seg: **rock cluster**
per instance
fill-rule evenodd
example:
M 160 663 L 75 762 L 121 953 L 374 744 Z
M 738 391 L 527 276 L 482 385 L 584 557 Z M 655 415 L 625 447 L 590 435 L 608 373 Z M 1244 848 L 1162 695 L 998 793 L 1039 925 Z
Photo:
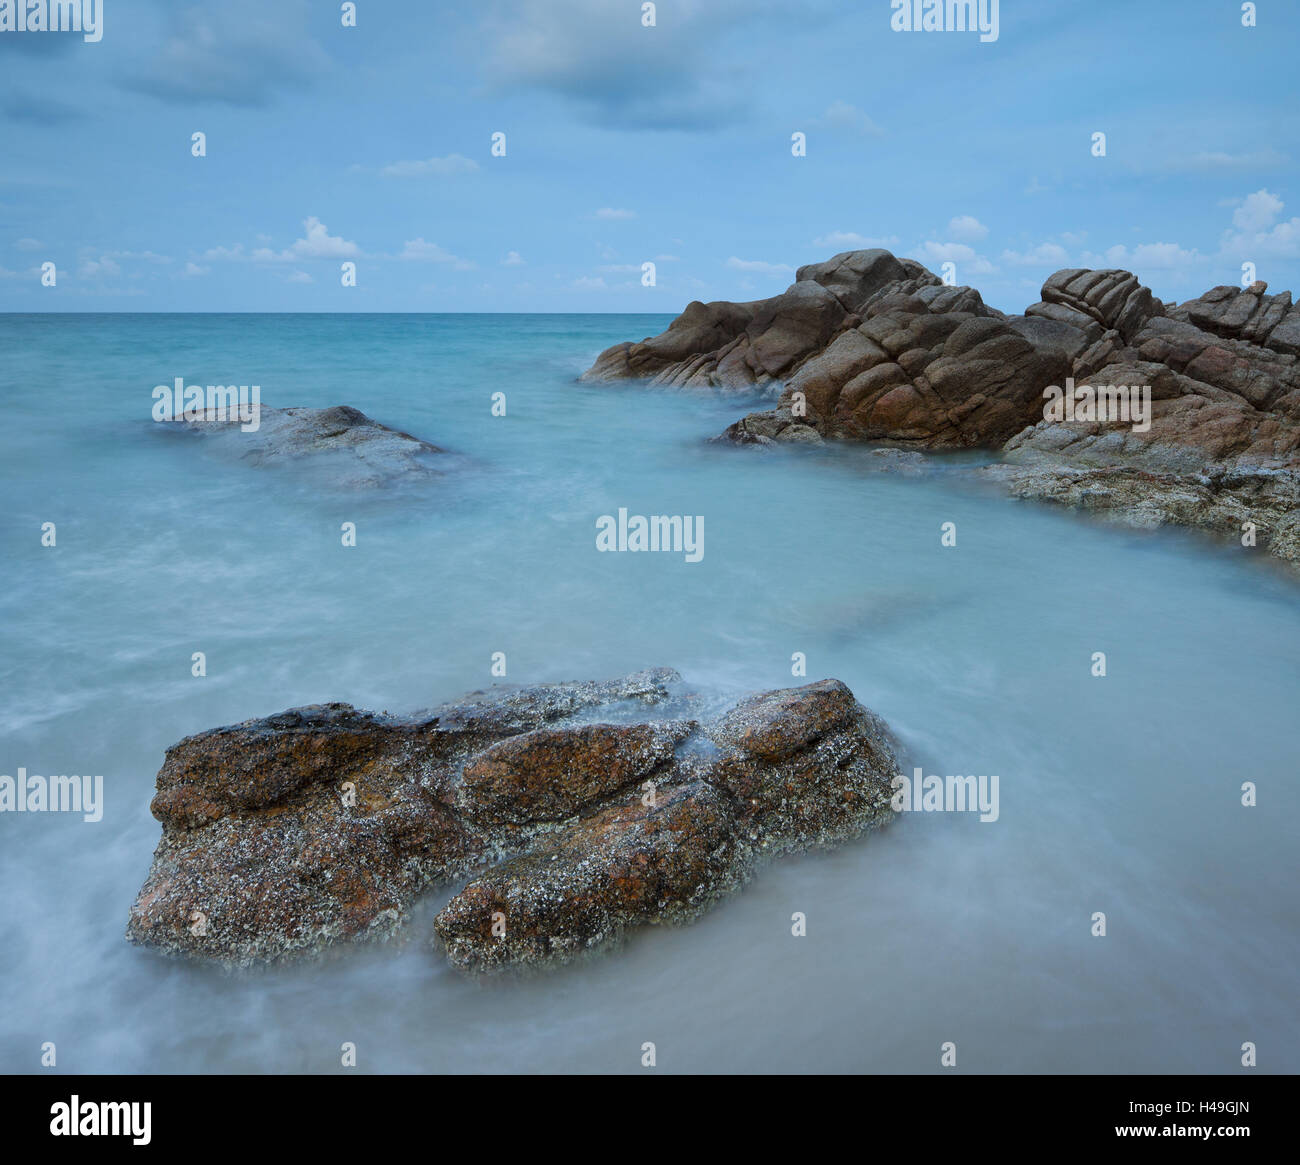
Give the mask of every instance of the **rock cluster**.
M 168 749 L 151 809 L 164 828 L 149 874 L 130 913 L 128 936 L 137 943 L 234 964 L 274 961 L 341 942 L 389 937 L 401 927 L 416 896 L 434 884 L 476 873 L 435 919 L 438 942 L 457 966 L 468 969 L 562 961 L 609 942 L 637 925 L 688 920 L 743 882 L 762 857 L 850 838 L 890 817 L 891 780 L 899 770 L 889 731 L 835 679 L 749 697 L 721 715 L 699 717 L 701 697 L 683 693 L 677 672 L 656 668 L 609 682 L 557 684 L 476 693 L 417 717 L 398 718 L 334 704 L 306 707 L 189 737 Z
M 661 336 L 608 349 L 584 376 L 589 382 L 634 376 L 683 387 L 745 388 L 772 383 L 784 387 L 775 408 L 741 418 L 721 439 L 755 445 L 846 439 L 879 442 L 905 449 L 985 448 L 1002 452 L 1001 462 L 983 471 L 1017 494 L 1103 511 L 1135 525 L 1188 524 L 1235 536 L 1250 522 L 1261 545 L 1295 562 L 1300 534 L 1294 510 L 1300 493 L 1300 312 L 1289 292 L 1269 296 L 1262 281 L 1244 289 L 1222 285 L 1183 305 L 1161 303 L 1132 273 L 1120 270 L 1061 270 L 1045 281 L 1040 301 L 1014 317 L 989 308 L 972 288 L 947 286 L 919 264 L 870 249 L 798 269 L 795 285 L 777 297 L 751 304 L 692 304 Z M 1137 428 L 1126 418 L 1048 420 L 1044 392 L 1080 385 L 1147 387 L 1152 404 L 1148 427 Z

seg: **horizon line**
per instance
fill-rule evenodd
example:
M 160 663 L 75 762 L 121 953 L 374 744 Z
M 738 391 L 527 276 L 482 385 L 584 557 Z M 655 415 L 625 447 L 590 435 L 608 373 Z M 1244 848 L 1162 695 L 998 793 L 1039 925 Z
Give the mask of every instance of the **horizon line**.
M 28 311 L 8 310 L 0 311 L 0 316 L 79 315 L 221 315 L 237 314 L 266 315 L 461 315 L 469 316 L 502 315 L 536 316 L 541 315 L 570 316 L 612 315 L 680 315 L 681 311 L 619 311 L 570 311 L 566 312 L 546 311 L 408 311 L 402 310 L 384 311 L 380 310 L 358 311 L 327 310 L 321 311 L 245 310 L 159 311 L 123 311 L 89 311 L 40 309 Z

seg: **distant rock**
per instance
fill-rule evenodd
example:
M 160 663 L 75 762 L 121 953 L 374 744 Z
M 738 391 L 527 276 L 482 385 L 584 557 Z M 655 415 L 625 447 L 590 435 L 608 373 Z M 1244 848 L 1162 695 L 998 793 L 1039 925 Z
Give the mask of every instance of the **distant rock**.
M 723 715 L 699 717 L 701 699 L 681 692 L 678 673 L 656 668 L 609 682 L 492 689 L 409 719 L 378 715 L 337 703 L 307 707 L 189 737 L 168 750 L 151 809 L 164 828 L 151 870 L 131 911 L 127 935 L 135 942 L 176 953 L 236 964 L 275 961 L 348 941 L 386 938 L 396 933 L 422 890 L 481 869 L 434 920 L 439 943 L 455 965 L 468 969 L 562 961 L 598 947 L 639 925 L 687 921 L 746 880 L 760 860 L 792 849 L 840 842 L 890 818 L 891 779 L 900 770 L 887 727 L 834 679 L 746 698 Z M 675 714 L 649 718 L 649 707 Z
M 269 465 L 286 462 L 309 462 L 329 471 L 332 481 L 347 486 L 374 486 L 388 484 L 400 479 L 440 475 L 436 460 L 445 451 L 428 442 L 381 424 L 348 405 L 319 408 L 295 407 L 280 409 L 262 405 L 258 411 L 258 428 L 248 432 L 238 419 L 209 418 L 164 422 L 169 426 L 220 440 L 226 450 L 251 465 Z
M 624 343 L 606 350 L 581 379 L 591 382 L 643 376 L 653 383 L 691 387 L 750 388 L 790 376 L 809 359 L 821 353 L 836 334 L 860 321 L 853 317 L 880 289 L 913 280 L 940 282 L 917 263 L 897 259 L 885 250 L 847 252 L 828 262 L 799 268 L 796 283 L 780 296 L 747 304 L 692 302 L 664 333 L 636 344 Z
M 919 264 L 871 249 L 799 269 L 796 283 L 780 296 L 750 304 L 691 304 L 663 335 L 606 351 L 584 378 L 638 377 L 686 386 L 784 385 L 776 407 L 738 419 L 719 439 L 762 446 L 844 440 L 870 441 L 908 450 L 979 448 L 1001 451 L 1004 462 L 981 471 L 1019 495 L 1097 510 L 1134 525 L 1185 524 L 1236 537 L 1252 522 L 1257 543 L 1288 561 L 1298 561 L 1295 511 L 1300 489 L 1300 313 L 1288 292 L 1270 296 L 1261 281 L 1248 288 L 1218 287 L 1182 305 L 1163 304 L 1128 271 L 1069 269 L 1052 274 L 1023 316 L 1008 316 L 987 307 L 974 289 L 947 286 Z M 1150 426 L 1136 427 L 1130 418 L 1048 419 L 1043 392 L 1068 380 L 1078 385 L 1148 387 Z

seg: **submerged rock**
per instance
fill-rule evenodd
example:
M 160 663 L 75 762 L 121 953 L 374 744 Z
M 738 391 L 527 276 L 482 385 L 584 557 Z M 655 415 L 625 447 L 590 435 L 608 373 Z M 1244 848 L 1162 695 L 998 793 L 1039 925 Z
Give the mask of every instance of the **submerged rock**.
M 1248 288 L 1218 287 L 1183 305 L 1163 304 L 1128 271 L 1068 269 L 1052 274 L 1023 316 L 1008 316 L 987 307 L 974 289 L 947 286 L 919 264 L 876 250 L 843 253 L 826 263 L 800 268 L 794 285 L 780 296 L 750 304 L 691 304 L 662 336 L 607 350 L 583 379 L 645 376 L 662 384 L 740 386 L 779 381 L 784 387 L 776 407 L 738 419 L 719 439 L 741 444 L 767 446 L 841 439 L 880 442 L 905 450 L 979 448 L 1002 451 L 1004 463 L 982 471 L 1018 495 L 1094 509 L 1135 525 L 1184 524 L 1239 537 L 1246 526 L 1275 555 L 1297 563 L 1296 500 L 1300 493 L 1300 311 L 1287 292 L 1270 297 L 1261 281 Z M 1146 390 L 1150 413 L 1138 425 L 1126 409 L 1115 415 L 1056 417 L 1046 410 L 1045 392 L 1075 386 Z
M 330 471 L 331 480 L 347 486 L 370 486 L 388 484 L 398 479 L 441 475 L 435 460 L 446 451 L 428 442 L 379 423 L 352 406 L 343 405 L 326 408 L 293 407 L 282 409 L 259 405 L 254 429 L 237 417 L 206 415 L 200 419 L 167 421 L 167 426 L 219 439 L 235 456 L 252 465 L 309 460 Z
M 655 669 L 608 682 L 542 685 L 477 693 L 414 718 L 377 715 L 342 704 L 315 705 L 189 737 L 168 749 L 151 809 L 164 828 L 151 870 L 129 915 L 128 938 L 166 951 L 239 964 L 280 960 L 340 942 L 389 937 L 400 928 L 415 897 L 435 884 L 481 869 L 438 915 L 434 929 L 453 964 L 470 968 L 562 961 L 613 940 L 634 926 L 687 920 L 744 882 L 760 859 L 791 849 L 838 842 L 887 820 L 897 760 L 887 727 L 835 679 L 747 698 L 722 716 L 698 717 L 701 700 L 679 692 L 680 677 L 669 669 Z M 651 719 L 648 708 L 675 713 Z

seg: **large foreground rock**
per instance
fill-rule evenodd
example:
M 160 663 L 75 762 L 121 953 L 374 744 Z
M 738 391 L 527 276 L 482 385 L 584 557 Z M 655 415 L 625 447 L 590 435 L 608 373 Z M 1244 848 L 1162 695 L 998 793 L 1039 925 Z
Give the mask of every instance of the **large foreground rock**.
M 472 968 L 560 961 L 599 946 L 638 925 L 688 920 L 748 877 L 759 859 L 788 850 L 840 841 L 886 820 L 897 762 L 887 728 L 835 679 L 747 698 L 721 716 L 697 718 L 701 698 L 682 693 L 677 673 L 658 668 L 606 683 L 559 684 L 479 693 L 415 718 L 376 715 L 341 704 L 311 706 L 189 737 L 168 750 L 151 809 L 164 828 L 151 870 L 130 913 L 129 938 L 163 950 L 238 964 L 277 960 L 339 942 L 389 937 L 400 928 L 415 897 L 433 885 L 480 870 L 435 919 L 439 942 L 457 966 Z
M 974 289 L 947 286 L 919 264 L 875 250 L 844 253 L 825 263 L 799 268 L 796 283 L 780 296 L 753 304 L 692 304 L 661 336 L 608 349 L 585 376 L 588 381 L 637 376 L 684 386 L 783 385 L 776 408 L 751 414 L 730 425 L 722 440 L 760 446 L 858 439 L 910 450 L 982 448 L 1001 452 L 1000 463 L 983 471 L 1018 495 L 1087 508 L 1142 526 L 1177 522 L 1236 538 L 1248 535 L 1283 559 L 1300 562 L 1300 312 L 1288 292 L 1269 296 L 1262 281 L 1244 289 L 1222 285 L 1183 305 L 1163 304 L 1128 271 L 1068 269 L 1052 275 L 1023 316 L 1006 316 L 986 306 Z M 1067 386 L 1067 377 L 1078 386 L 1122 386 L 1150 390 L 1150 425 L 1135 426 L 1130 416 L 1071 420 L 1047 419 L 1045 391 Z

